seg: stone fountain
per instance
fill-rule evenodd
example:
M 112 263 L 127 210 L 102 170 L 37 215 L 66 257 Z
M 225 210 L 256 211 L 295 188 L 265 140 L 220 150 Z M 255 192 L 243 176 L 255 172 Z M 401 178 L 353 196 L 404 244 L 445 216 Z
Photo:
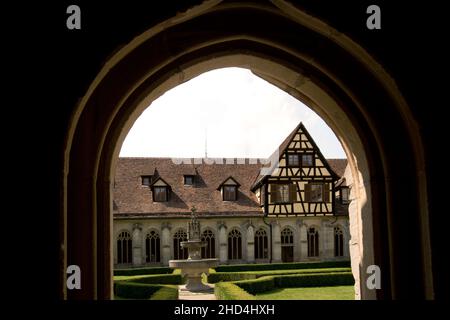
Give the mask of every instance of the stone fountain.
M 208 274 L 209 268 L 218 266 L 218 258 L 206 259 L 201 259 L 201 248 L 206 247 L 208 242 L 204 241 L 201 241 L 200 223 L 197 219 L 195 206 L 191 210 L 191 219 L 188 225 L 188 241 L 181 242 L 181 248 L 187 248 L 188 252 L 188 259 L 182 260 L 169 260 L 169 266 L 173 268 L 180 268 L 183 276 L 187 278 L 186 287 L 181 289 L 193 292 L 197 292 L 210 291 L 212 288 L 202 283 L 201 278 L 203 273 Z

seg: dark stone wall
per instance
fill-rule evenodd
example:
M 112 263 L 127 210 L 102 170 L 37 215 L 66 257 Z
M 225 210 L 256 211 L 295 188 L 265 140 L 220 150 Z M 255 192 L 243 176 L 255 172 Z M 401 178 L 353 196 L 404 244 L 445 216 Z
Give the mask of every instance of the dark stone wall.
M 115 3 L 86 1 L 60 1 L 53 3 L 41 3 L 13 8 L 8 11 L 15 19 L 9 25 L 13 60 L 14 74 L 10 79 L 19 89 L 13 101 L 8 103 L 7 114 L 11 113 L 17 138 L 7 139 L 7 145 L 13 154 L 11 163 L 19 168 L 13 172 L 21 175 L 12 186 L 14 203 L 26 208 L 16 213 L 24 215 L 32 235 L 39 232 L 40 250 L 29 250 L 25 260 L 38 262 L 34 268 L 39 276 L 38 285 L 43 292 L 37 298 L 58 298 L 59 217 L 61 185 L 59 179 L 62 168 L 63 141 L 72 111 L 104 63 L 111 55 L 137 35 L 159 22 L 202 1 L 158 1 L 158 6 L 152 1 L 129 1 Z M 407 1 L 328 1 L 304 0 L 296 3 L 301 9 L 326 21 L 364 46 L 392 75 L 416 117 L 426 149 L 428 189 L 432 242 L 435 294 L 437 299 L 448 295 L 448 262 L 444 261 L 439 246 L 445 225 L 442 221 L 445 212 L 441 211 L 442 194 L 444 190 L 440 185 L 444 171 L 441 166 L 443 142 L 439 129 L 439 115 L 447 102 L 443 99 L 444 83 L 436 77 L 444 67 L 445 55 L 441 44 L 444 40 L 443 11 L 436 0 L 417 5 Z M 370 31 L 365 28 L 365 8 L 372 3 L 379 4 L 382 10 L 382 30 Z M 67 31 L 65 24 L 66 17 L 65 10 L 69 4 L 79 4 L 82 10 L 82 31 Z M 398 242 L 411 235 L 400 228 L 397 234 Z M 31 178 L 26 184 L 18 183 L 25 177 Z M 417 227 L 417 220 L 406 224 Z M 15 192 L 24 188 L 26 192 Z M 26 134 L 22 140 L 19 134 Z M 391 123 L 386 119 L 386 127 Z

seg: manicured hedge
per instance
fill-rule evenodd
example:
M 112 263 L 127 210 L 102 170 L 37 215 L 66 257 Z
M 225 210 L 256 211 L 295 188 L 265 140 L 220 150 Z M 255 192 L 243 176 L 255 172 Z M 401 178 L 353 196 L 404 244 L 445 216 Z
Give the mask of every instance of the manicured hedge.
M 210 283 L 216 283 L 222 281 L 226 282 L 227 281 L 249 280 L 258 278 L 258 275 L 255 273 L 244 273 L 234 272 L 236 273 L 228 272 L 217 272 L 215 273 L 209 274 L 207 277 L 207 282 Z
M 174 286 L 169 285 L 165 286 L 164 286 L 151 295 L 150 301 L 151 300 L 178 300 L 179 295 L 178 286 Z
M 229 265 L 219 266 L 215 268 L 216 272 L 234 272 L 251 271 L 274 270 L 304 269 L 327 268 L 345 268 L 350 267 L 350 261 L 330 261 L 328 262 L 313 262 L 291 263 L 285 263 L 263 264 L 251 264 L 233 265 Z
M 233 282 L 233 283 L 252 295 L 268 291 L 275 289 L 275 284 L 274 277 L 272 276 L 266 276 L 258 279 L 250 280 L 239 281 Z
M 342 272 L 340 273 L 334 273 L 312 274 L 302 274 L 292 275 L 278 276 L 274 276 L 275 286 L 283 288 L 290 287 L 312 287 L 329 286 L 352 285 L 354 284 L 354 280 L 353 276 L 351 272 Z
M 138 283 L 129 282 L 125 281 L 118 281 L 120 282 L 115 282 L 114 287 L 114 291 L 115 295 L 122 298 L 135 299 L 148 299 L 157 291 L 163 286 L 159 285 L 155 285 Z
M 154 284 L 183 284 L 184 280 L 181 274 L 165 274 L 163 275 L 151 275 L 143 277 L 127 280 L 123 280 L 126 281 L 135 283 Z
M 209 283 L 216 283 L 222 281 L 232 281 L 249 280 L 259 278 L 263 276 L 272 275 L 296 274 L 311 273 L 324 273 L 351 272 L 351 268 L 326 268 L 322 269 L 306 269 L 284 270 L 274 270 L 256 271 L 234 272 L 219 272 L 211 273 L 207 278 Z
M 218 300 L 255 300 L 256 298 L 238 286 L 234 284 L 229 282 L 225 283 L 226 282 L 220 282 L 215 285 L 214 291 L 215 295 Z
M 173 271 L 173 269 L 168 267 L 146 267 L 148 268 L 143 268 L 123 269 L 115 269 L 113 273 L 114 273 L 115 276 L 128 276 L 137 275 L 158 274 L 171 274 Z
M 351 285 L 355 283 L 351 272 L 341 272 L 339 273 L 304 274 L 275 276 L 266 276 L 256 279 L 231 282 L 247 292 L 251 294 L 257 294 L 272 290 L 276 288 L 297 287 L 313 287 L 328 286 Z M 224 284 L 225 283 L 219 282 L 215 286 Z

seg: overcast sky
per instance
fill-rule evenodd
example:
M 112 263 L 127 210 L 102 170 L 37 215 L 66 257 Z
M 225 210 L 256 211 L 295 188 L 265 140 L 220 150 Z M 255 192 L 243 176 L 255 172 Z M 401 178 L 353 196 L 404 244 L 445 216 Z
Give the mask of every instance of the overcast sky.
M 234 68 L 225 68 L 207 72 L 167 92 L 151 104 L 136 121 L 125 140 L 120 153 L 120 157 L 204 157 L 206 148 L 208 157 L 251 158 L 267 158 L 300 122 L 304 124 L 326 158 L 346 158 L 345 154 L 335 135 L 320 117 L 305 105 L 278 88 L 254 75 L 248 69 Z

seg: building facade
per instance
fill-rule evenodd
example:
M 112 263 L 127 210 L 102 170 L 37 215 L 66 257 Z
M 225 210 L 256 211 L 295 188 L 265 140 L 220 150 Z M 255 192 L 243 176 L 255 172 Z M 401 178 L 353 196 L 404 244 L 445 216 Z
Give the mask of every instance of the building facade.
M 193 207 L 201 223 L 202 239 L 209 243 L 202 251 L 202 258 L 219 258 L 220 264 L 292 262 L 297 261 L 349 260 L 349 222 L 348 218 L 349 190 L 343 177 L 347 161 L 343 159 L 325 159 L 305 127 L 300 123 L 285 140 L 269 159 L 215 159 L 119 158 L 116 170 L 113 205 L 114 213 L 114 264 L 116 268 L 143 266 L 167 266 L 170 259 L 187 259 L 187 252 L 180 247 L 180 242 L 187 240 L 187 225 Z

